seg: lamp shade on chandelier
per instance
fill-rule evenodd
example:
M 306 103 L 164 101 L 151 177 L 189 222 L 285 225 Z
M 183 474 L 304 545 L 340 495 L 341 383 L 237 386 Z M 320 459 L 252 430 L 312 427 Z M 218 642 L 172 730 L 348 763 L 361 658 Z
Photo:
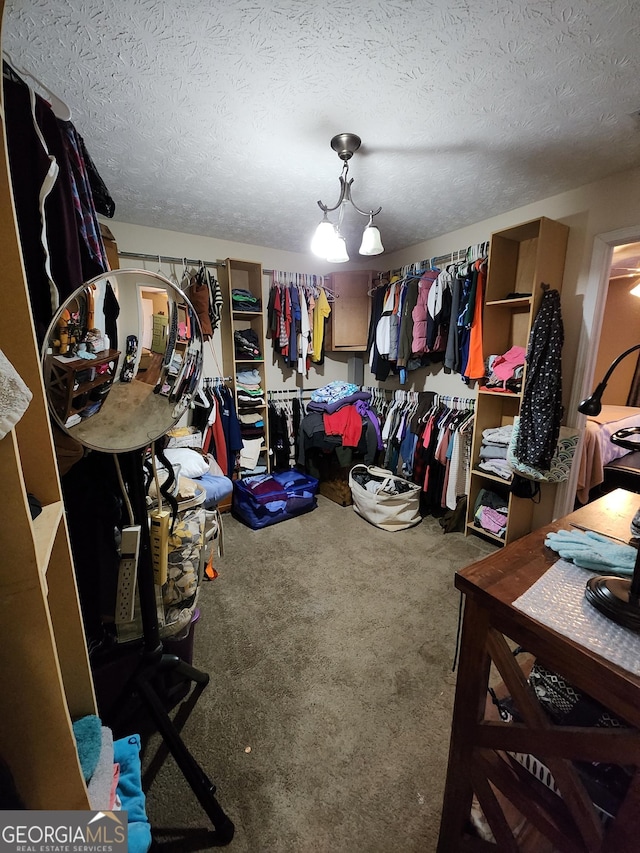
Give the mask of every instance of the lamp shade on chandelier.
M 343 162 L 342 173 L 339 178 L 340 184 L 340 197 L 334 207 L 329 207 L 319 200 L 318 204 L 325 215 L 317 228 L 311 243 L 311 251 L 328 262 L 341 263 L 349 260 L 345 238 L 341 235 L 341 230 L 345 207 L 349 202 L 358 213 L 369 218 L 363 232 L 359 253 L 370 256 L 381 254 L 384 250 L 379 229 L 373 223 L 373 218 L 380 213 L 382 209 L 364 211 L 357 206 L 351 196 L 351 186 L 354 179 L 348 179 L 348 162 L 361 145 L 361 140 L 356 134 L 343 133 L 332 137 L 331 146 Z M 335 225 L 329 220 L 328 213 L 338 210 L 338 221 Z

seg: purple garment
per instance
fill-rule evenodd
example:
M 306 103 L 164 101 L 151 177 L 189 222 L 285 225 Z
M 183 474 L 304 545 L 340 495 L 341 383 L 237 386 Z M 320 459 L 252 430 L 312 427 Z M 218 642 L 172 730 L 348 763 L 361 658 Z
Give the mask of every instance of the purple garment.
M 329 414 L 333 414 L 344 406 L 354 404 L 359 401 L 370 401 L 371 397 L 370 392 L 358 391 L 350 395 L 341 398 L 331 403 L 323 403 L 310 401 L 306 407 L 308 411 L 314 411 Z
M 506 516 L 491 507 L 484 506 L 481 509 L 479 521 L 482 527 L 497 536 L 504 537 L 504 533 L 506 524 Z
M 379 423 L 377 416 L 375 413 L 364 400 L 360 400 L 355 403 L 356 412 L 363 418 L 368 417 L 372 424 L 375 430 L 377 438 L 377 446 L 378 450 L 383 450 L 384 446 L 381 435 Z

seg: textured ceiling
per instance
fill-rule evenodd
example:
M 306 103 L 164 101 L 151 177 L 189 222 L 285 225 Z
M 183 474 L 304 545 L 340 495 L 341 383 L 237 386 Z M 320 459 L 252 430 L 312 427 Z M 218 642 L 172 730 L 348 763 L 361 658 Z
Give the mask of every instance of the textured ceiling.
M 4 45 L 17 66 L 32 72 L 70 105 L 72 117 L 115 201 L 117 220 L 306 253 L 311 233 L 321 216 L 315 200 L 336 204 L 341 163 L 329 144 L 332 135 L 345 131 L 358 134 L 364 143 L 351 162 L 354 201 L 362 208 L 384 206 L 378 221 L 387 251 L 404 247 L 640 163 L 640 13 L 635 0 L 186 0 L 10 0 L 5 6 Z M 344 215 L 347 235 L 353 242 L 366 220 L 351 209 Z

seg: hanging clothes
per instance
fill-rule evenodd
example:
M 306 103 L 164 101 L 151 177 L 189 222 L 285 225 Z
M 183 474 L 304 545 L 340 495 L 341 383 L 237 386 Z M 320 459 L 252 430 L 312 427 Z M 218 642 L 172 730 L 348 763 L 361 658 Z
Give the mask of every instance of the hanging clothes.
M 557 444 L 563 412 L 562 403 L 562 375 L 561 356 L 564 339 L 564 333 L 559 292 L 554 289 L 545 291 L 532 327 L 527 349 L 525 382 L 520 413 L 519 432 L 516 448 L 516 456 L 519 461 L 543 470 L 548 470 Z
M 312 333 L 313 347 L 313 354 L 311 357 L 311 361 L 317 364 L 324 364 L 324 345 L 326 325 L 331 312 L 331 308 L 324 288 L 320 287 L 318 295 L 315 301 L 313 317 L 313 329 Z
M 201 265 L 197 271 L 190 275 L 188 285 L 186 289 L 186 294 L 194 308 L 201 326 L 204 341 L 211 339 L 213 332 L 212 316 L 211 289 L 208 271 Z
M 326 322 L 331 312 L 329 301 L 329 290 L 324 287 L 322 277 L 308 274 L 273 271 L 272 285 L 270 289 L 267 310 L 267 338 L 271 339 L 273 349 L 284 361 L 287 366 L 306 376 L 311 365 L 324 363 L 324 342 Z
M 82 265 L 69 168 L 64 145 L 56 118 L 48 104 L 29 87 L 4 63 L 3 88 L 8 158 L 19 234 L 34 323 L 38 340 L 42 342 L 58 304 L 62 302 L 85 281 Z
M 470 380 L 479 380 L 485 376 L 485 366 L 483 354 L 483 328 L 482 323 L 486 274 L 486 262 L 478 261 L 473 264 L 474 284 L 469 308 L 470 312 L 473 303 L 472 315 L 469 323 L 468 354 L 467 362 L 462 372 L 465 377 Z

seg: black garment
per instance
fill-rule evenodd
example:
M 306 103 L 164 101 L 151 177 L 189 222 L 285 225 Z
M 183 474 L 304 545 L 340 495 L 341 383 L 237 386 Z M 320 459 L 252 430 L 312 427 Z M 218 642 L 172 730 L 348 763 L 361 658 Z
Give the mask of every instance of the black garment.
M 520 417 L 519 432 L 515 455 L 519 461 L 543 470 L 548 470 L 557 444 L 562 416 L 561 357 L 564 335 L 559 291 L 550 289 L 544 295 L 532 328 L 526 358 L 526 375 Z
M 269 427 L 270 447 L 273 451 L 274 455 L 274 470 L 279 471 L 288 470 L 290 467 L 290 458 L 289 435 L 287 418 L 284 412 L 277 409 L 273 403 L 269 403 Z
M 107 282 L 105 289 L 104 306 L 103 306 L 105 321 L 105 331 L 109 339 L 111 349 L 118 349 L 117 319 L 120 312 L 120 307 L 114 292 L 109 282 Z
M 385 381 L 388 377 L 391 370 L 391 363 L 388 358 L 380 354 L 376 342 L 376 334 L 378 322 L 382 316 L 385 297 L 387 292 L 387 287 L 380 287 L 375 290 L 374 294 L 371 314 L 368 335 L 367 352 L 372 352 L 371 363 L 371 370 L 378 381 Z
M 243 446 L 241 431 L 241 426 L 236 412 L 234 400 L 230 390 L 225 386 L 220 385 L 216 388 L 216 392 L 219 402 L 219 415 L 222 419 L 223 431 L 226 443 L 227 457 L 227 469 L 226 474 L 231 480 L 235 467 L 236 456 Z
M 92 451 L 75 463 L 61 479 L 71 546 L 85 631 L 90 647 L 101 641 L 103 633 L 103 617 L 112 617 L 115 609 L 119 564 L 115 528 L 122 523 L 122 504 L 113 455 Z
M 451 287 L 451 299 L 449 329 L 447 344 L 444 362 L 444 367 L 456 372 L 460 373 L 460 363 L 459 332 L 457 320 L 460 312 L 460 305 L 462 289 L 462 282 L 458 276 L 454 275 Z
M 83 138 L 78 134 L 76 129 L 76 133 L 83 159 L 86 167 L 96 212 L 101 214 L 109 218 L 113 218 L 115 211 L 115 204 L 103 180 L 99 174 L 86 148 Z
M 16 212 L 16 216 L 34 322 L 38 341 L 42 342 L 54 313 L 41 238 L 42 225 L 40 216 L 39 193 L 50 166 L 50 161 L 36 133 L 31 112 L 29 87 L 5 66 L 3 78 L 4 100 L 8 155 Z M 45 203 L 48 244 L 51 262 L 51 272 L 61 303 L 84 282 L 79 241 L 66 152 L 56 118 L 48 104 L 36 94 L 36 118 L 50 153 L 59 166 L 59 173 Z

